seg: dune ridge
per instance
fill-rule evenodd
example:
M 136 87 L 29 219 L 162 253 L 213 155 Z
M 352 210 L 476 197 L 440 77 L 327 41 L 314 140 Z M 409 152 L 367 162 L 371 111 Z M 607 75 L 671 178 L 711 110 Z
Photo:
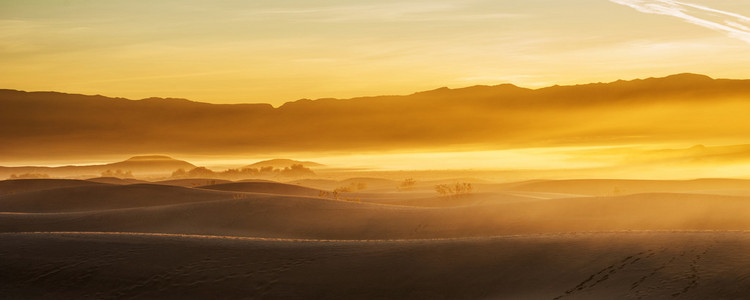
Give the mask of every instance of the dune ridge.
M 93 182 L 84 180 L 66 179 L 18 179 L 16 180 L 6 180 L 0 181 L 0 196 L 5 195 L 11 195 L 19 193 L 23 193 L 33 191 L 68 187 L 101 185 L 102 183 Z
M 199 186 L 197 188 L 209 190 L 236 192 L 244 192 L 261 193 L 281 195 L 315 196 L 318 196 L 322 190 L 304 187 L 297 185 L 276 182 L 266 181 L 255 181 L 251 182 L 233 182 Z
M 163 185 L 149 184 L 112 185 L 102 184 L 87 185 L 45 189 L 10 195 L 0 196 L 0 211 L 5 212 L 60 212 L 91 211 L 124 208 L 159 206 L 174 204 L 217 200 L 226 199 L 233 197 L 228 193 L 212 192 Z
M 652 193 L 543 199 L 492 193 L 479 193 L 460 197 L 406 198 L 377 198 L 373 193 L 357 199 L 357 192 L 338 199 L 319 197 L 318 191 L 287 184 L 264 182 L 242 182 L 217 185 L 232 192 L 159 185 L 141 185 L 60 188 L 0 197 L 0 211 L 26 214 L 0 214 L 0 232 L 23 231 L 122 231 L 321 239 L 373 239 L 448 238 L 579 231 L 636 230 L 750 230 L 750 197 L 676 193 Z M 257 187 L 277 189 L 275 193 L 258 193 Z
M 4 183 L 0 186 L 29 187 L 27 191 L 0 196 L 0 294 L 12 298 L 34 299 L 127 298 L 169 298 L 201 299 L 219 295 L 225 299 L 282 298 L 496 299 L 709 298 L 739 299 L 748 294 L 750 258 L 745 250 L 750 246 L 750 197 L 694 193 L 696 187 L 743 189 L 744 181 L 710 180 L 703 187 L 691 181 L 648 182 L 639 189 L 630 189 L 619 195 L 596 195 L 621 181 L 540 181 L 504 184 L 482 183 L 480 192 L 459 196 L 428 195 L 426 191 L 381 192 L 376 189 L 342 194 L 339 200 L 318 192 L 323 190 L 269 181 L 222 182 L 204 187 L 201 179 L 127 185 L 48 180 Z M 671 192 L 638 193 L 662 187 Z M 638 186 L 638 181 L 626 181 L 628 185 Z
M 500 188 L 511 191 L 530 191 L 603 196 L 601 195 L 608 195 L 627 194 L 657 192 L 709 192 L 713 190 L 750 190 L 750 180 L 744 179 L 707 178 L 705 179 L 683 180 L 634 180 L 612 179 L 589 179 L 551 180 L 527 182 L 507 184 L 508 188 Z

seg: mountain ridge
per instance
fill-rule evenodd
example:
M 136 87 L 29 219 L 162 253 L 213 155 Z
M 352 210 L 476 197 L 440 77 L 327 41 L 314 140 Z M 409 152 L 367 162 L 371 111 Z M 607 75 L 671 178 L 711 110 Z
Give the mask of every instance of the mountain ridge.
M 347 152 L 366 151 L 463 149 L 480 146 L 496 150 L 530 147 L 580 146 L 641 143 L 727 144 L 726 140 L 743 140 L 750 126 L 742 112 L 749 110 L 750 80 L 712 79 L 704 75 L 684 73 L 665 77 L 530 89 L 504 84 L 493 86 L 477 86 L 455 89 L 443 88 L 406 95 L 292 101 L 276 108 L 268 104 L 215 104 L 178 99 L 149 98 L 137 100 L 45 92 L 0 91 L 0 157 L 7 162 L 38 159 L 55 155 L 61 158 L 91 154 L 102 155 L 129 155 L 133 153 L 166 153 L 172 155 L 197 155 L 214 154 L 259 155 L 321 151 Z
M 259 102 L 237 103 L 217 103 L 197 101 L 183 98 L 165 97 L 150 97 L 139 99 L 131 99 L 123 97 L 114 97 L 97 94 L 93 95 L 77 93 L 70 93 L 55 91 L 28 91 L 12 89 L 0 89 L 0 95 L 6 93 L 13 93 L 17 95 L 27 94 L 48 95 L 73 96 L 113 100 L 124 100 L 138 102 L 186 102 L 198 104 L 225 105 L 260 105 L 278 109 L 285 105 L 297 102 L 309 102 L 338 100 L 340 101 L 369 99 L 387 97 L 405 97 L 417 95 L 428 95 L 446 92 L 460 92 L 469 90 L 499 88 L 512 89 L 516 91 L 542 91 L 565 88 L 588 87 L 614 84 L 650 82 L 659 81 L 688 80 L 692 83 L 698 81 L 706 82 L 711 81 L 739 81 L 750 82 L 750 79 L 737 79 L 713 78 L 707 75 L 692 73 L 680 73 L 661 77 L 638 78 L 630 80 L 625 80 L 621 79 L 607 82 L 598 82 L 564 85 L 557 85 L 535 88 L 531 88 L 521 87 L 511 83 L 503 83 L 495 85 L 476 85 L 456 88 L 442 87 L 430 90 L 420 91 L 409 94 L 389 94 L 362 96 L 347 98 L 336 98 L 326 97 L 313 99 L 305 98 L 285 102 L 278 107 L 274 107 L 268 103 Z

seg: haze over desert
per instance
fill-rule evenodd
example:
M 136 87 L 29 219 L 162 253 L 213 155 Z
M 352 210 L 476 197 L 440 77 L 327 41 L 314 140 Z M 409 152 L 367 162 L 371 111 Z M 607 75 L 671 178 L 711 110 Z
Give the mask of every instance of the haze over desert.
M 750 299 L 750 128 L 750 4 L 732 0 L 430 1 L 175 1 L 8 1 L 0 3 L 0 254 L 0 299 Z

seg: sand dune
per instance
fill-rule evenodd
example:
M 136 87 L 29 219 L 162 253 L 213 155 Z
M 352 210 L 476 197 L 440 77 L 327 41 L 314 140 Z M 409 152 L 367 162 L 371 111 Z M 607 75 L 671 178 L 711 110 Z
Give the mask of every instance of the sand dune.
M 10 298 L 215 298 L 300 298 L 535 299 L 650 299 L 673 298 L 698 299 L 739 299 L 750 293 L 750 258 L 745 250 L 750 246 L 750 197 L 694 193 L 643 193 L 608 196 L 594 195 L 616 181 L 576 181 L 566 190 L 561 182 L 532 182 L 489 186 L 500 190 L 443 198 L 421 191 L 379 193 L 375 191 L 340 194 L 342 200 L 318 197 L 319 190 L 272 181 L 234 182 L 187 188 L 203 180 L 187 180 L 156 184 L 121 185 L 69 180 L 0 181 L 0 187 L 24 191 L 0 196 L 0 295 Z M 741 181 L 716 180 L 690 185 L 699 188 L 741 188 Z M 691 188 L 687 182 L 649 182 L 640 188 L 646 190 L 658 185 L 676 190 Z M 571 198 L 569 193 L 588 195 Z
M 85 180 L 87 181 L 110 184 L 125 185 L 131 184 L 146 183 L 150 183 L 147 181 L 130 178 L 105 177 L 97 177 L 95 178 L 90 178 Z
M 336 187 L 340 185 L 340 181 L 331 179 L 299 179 L 287 182 L 287 183 L 292 184 L 315 188 L 326 189 L 331 189 Z
M 60 190 L 47 191 L 53 202 L 34 201 L 43 198 L 26 195 L 4 199 L 5 211 L 26 212 L 47 212 L 134 207 L 127 209 L 50 214 L 0 214 L 0 231 L 125 231 L 297 238 L 344 239 L 386 239 L 468 237 L 516 234 L 621 230 L 750 230 L 750 198 L 725 196 L 659 193 L 630 195 L 615 197 L 594 197 L 555 199 L 498 198 L 496 194 L 479 194 L 466 198 L 435 198 L 434 201 L 443 201 L 447 204 L 425 207 L 429 199 L 405 200 L 397 205 L 340 201 L 310 197 L 276 195 L 246 194 L 238 199 L 234 194 L 150 185 L 133 185 L 97 188 L 70 189 L 69 197 L 61 197 Z M 77 200 L 82 190 L 88 195 L 98 190 L 104 198 L 107 194 L 118 195 L 106 201 Z M 169 198 L 176 193 L 183 193 L 180 197 Z M 411 201 L 413 206 L 405 206 Z
M 630 194 L 662 192 L 696 192 L 709 193 L 714 190 L 750 191 L 750 180 L 736 179 L 707 179 L 685 180 L 618 180 L 596 179 L 582 179 L 580 180 L 558 180 L 525 182 L 482 187 L 483 189 L 496 190 L 574 194 L 600 196 L 606 196 Z
M 154 182 L 152 183 L 156 184 L 169 185 L 173 186 L 192 187 L 202 186 L 209 185 L 226 183 L 230 183 L 233 181 L 218 179 L 208 179 L 197 178 L 193 179 L 182 179 L 166 180 Z
M 62 179 L 20 179 L 16 180 L 6 180 L 0 181 L 0 195 L 24 193 L 27 192 L 41 190 L 68 187 L 101 185 L 100 183 L 84 180 Z
M 41 213 L 88 211 L 138 207 L 146 207 L 225 199 L 232 199 L 232 194 L 169 186 L 150 184 L 135 184 L 131 185 L 91 185 L 67 187 L 52 189 L 46 189 L 11 195 L 0 196 L 0 212 L 18 212 Z
M 434 194 L 436 185 L 441 184 L 454 184 L 458 182 L 465 182 L 474 184 L 476 186 L 492 186 L 488 191 L 498 191 L 503 189 L 497 188 L 498 184 L 482 180 L 471 178 L 458 178 L 435 180 L 417 180 L 412 187 L 404 188 L 400 186 L 403 180 L 394 180 L 381 178 L 361 177 L 355 177 L 342 180 L 320 179 L 301 179 L 288 182 L 289 183 L 309 187 L 330 190 L 342 187 L 356 187 L 364 184 L 361 190 L 368 193 L 385 193 L 413 191 L 429 192 Z
M 302 179 L 289 182 L 291 184 L 299 185 L 318 189 L 331 190 L 342 187 L 347 187 L 358 188 L 367 191 L 395 191 L 398 186 L 399 182 L 387 179 L 380 178 L 360 177 L 350 178 L 342 180 L 311 179 Z
M 541 199 L 537 197 L 529 197 L 521 195 L 515 195 L 507 193 L 477 193 L 465 195 L 458 197 L 452 197 L 436 196 L 435 193 L 413 192 L 415 193 L 391 193 L 389 197 L 377 196 L 380 194 L 370 193 L 366 194 L 356 193 L 350 195 L 344 195 L 350 198 L 360 199 L 364 202 L 382 204 L 418 207 L 456 207 L 467 206 L 488 205 L 517 202 L 537 201 Z
M 282 195 L 313 196 L 317 196 L 320 195 L 321 190 L 294 185 L 269 181 L 257 181 L 249 182 L 234 182 L 201 186 L 197 187 L 202 189 L 222 191 L 243 192 L 260 193 Z
M 437 236 L 435 231 L 444 229 L 445 212 L 433 209 L 391 206 L 300 197 L 253 194 L 248 198 L 146 208 L 54 214 L 0 214 L 0 231 L 93 231 L 118 231 L 229 235 L 294 238 L 352 239 L 395 238 L 416 238 L 424 236 Z M 420 224 L 440 225 L 423 233 Z M 448 227 L 448 236 L 458 236 L 462 234 Z
M 517 196 L 522 197 L 537 199 L 553 199 L 574 198 L 585 197 L 589 195 L 571 194 L 560 193 L 540 192 L 516 191 L 505 191 L 504 193 Z
M 212 298 L 218 295 L 225 299 L 253 298 L 338 299 L 378 298 L 397 299 L 633 299 L 741 299 L 750 293 L 750 258 L 746 250 L 750 245 L 750 234 L 737 232 L 635 232 L 521 236 L 433 241 L 309 242 L 262 241 L 183 237 L 80 234 L 0 234 L 0 289 L 5 297 L 26 299 L 57 298 Z

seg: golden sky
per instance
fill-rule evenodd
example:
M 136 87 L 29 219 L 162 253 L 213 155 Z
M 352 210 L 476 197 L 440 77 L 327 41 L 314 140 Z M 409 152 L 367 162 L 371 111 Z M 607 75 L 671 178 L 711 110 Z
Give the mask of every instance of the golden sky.
M 733 0 L 691 0 L 684 2 L 665 0 L 533 0 L 515 1 L 499 0 L 376 1 L 366 0 L 333 1 L 203 0 L 124 1 L 102 0 L 4 0 L 0 2 L 0 89 L 45 90 L 137 98 L 152 97 L 178 97 L 216 103 L 264 102 L 276 105 L 301 98 L 346 97 L 389 94 L 405 94 L 445 86 L 454 87 L 511 82 L 526 87 L 629 79 L 687 72 L 701 73 L 720 78 L 749 78 L 750 58 L 750 2 Z

